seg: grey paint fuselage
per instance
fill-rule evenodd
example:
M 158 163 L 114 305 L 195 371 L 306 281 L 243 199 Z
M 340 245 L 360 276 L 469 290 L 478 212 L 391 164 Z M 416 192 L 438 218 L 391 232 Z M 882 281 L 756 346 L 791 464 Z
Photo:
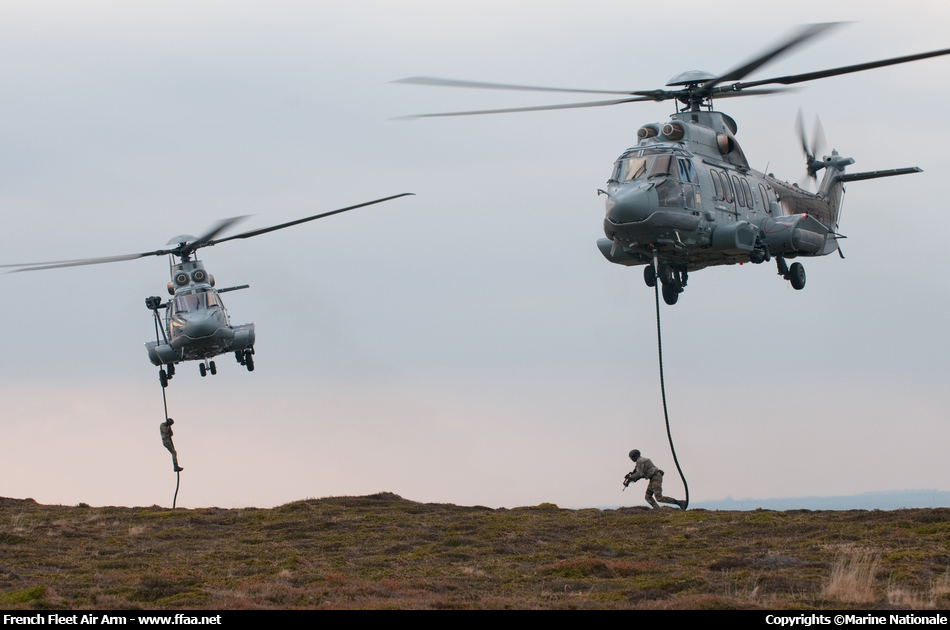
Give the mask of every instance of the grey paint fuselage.
M 607 187 L 605 238 L 597 243 L 609 261 L 629 266 L 651 263 L 655 252 L 658 258 L 692 271 L 709 266 L 749 262 L 755 249 L 788 258 L 825 255 L 838 251 L 837 225 L 844 193 L 841 175 L 853 160 L 833 154 L 823 159 L 825 173 L 817 195 L 750 168 L 735 138 L 736 125 L 729 116 L 715 111 L 687 111 L 673 114 L 671 123 L 645 125 L 639 133 L 641 140 L 619 158 Z M 654 172 L 628 173 L 623 169 L 649 161 L 652 156 Z
M 162 340 L 146 342 L 149 359 L 154 365 L 171 364 L 186 360 L 203 360 L 226 352 L 246 350 L 252 347 L 255 340 L 255 323 L 232 326 L 220 295 L 213 287 L 213 277 L 207 273 L 201 261 L 189 260 L 178 263 L 172 267 L 168 291 L 174 295 L 167 303 Z

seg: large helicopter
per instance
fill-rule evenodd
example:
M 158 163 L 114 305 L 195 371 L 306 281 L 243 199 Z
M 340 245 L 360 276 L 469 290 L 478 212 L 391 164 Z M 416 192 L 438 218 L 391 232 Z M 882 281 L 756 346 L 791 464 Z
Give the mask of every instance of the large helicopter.
M 809 24 L 759 57 L 721 76 L 695 70 L 674 76 L 664 89 L 641 91 L 613 91 L 558 88 L 414 77 L 395 82 L 420 85 L 530 91 L 624 94 L 627 98 L 579 103 L 407 116 L 403 119 L 597 107 L 636 102 L 673 100 L 677 107 L 669 122 L 644 124 L 637 132 L 638 142 L 616 160 L 605 190 L 597 190 L 606 196 L 605 235 L 597 244 L 609 262 L 630 266 L 644 265 L 644 281 L 653 288 L 659 280 L 666 304 L 675 304 L 686 286 L 689 273 L 710 266 L 750 262 L 758 264 L 775 259 L 778 273 L 797 290 L 805 288 L 805 272 L 801 262 L 787 263 L 788 259 L 841 253 L 838 230 L 845 183 L 920 172 L 916 167 L 846 174 L 844 169 L 855 161 L 836 152 L 818 158 L 823 133 L 818 122 L 811 144 L 807 141 L 800 111 L 796 126 L 806 160 L 807 175 L 817 186 L 816 194 L 751 168 L 735 136 L 738 124 L 729 116 L 712 108 L 714 99 L 776 93 L 784 90 L 758 87 L 773 84 L 787 85 L 949 54 L 949 49 L 794 75 L 740 83 L 741 79 L 788 50 L 837 25 L 839 23 Z M 816 175 L 821 169 L 826 171 L 819 186 Z
M 214 238 L 246 217 L 236 217 L 222 220 L 200 237 L 184 235 L 173 238 L 167 243 L 170 247 L 148 252 L 116 256 L 37 263 L 0 265 L 15 268 L 10 273 L 90 265 L 131 260 L 151 256 L 169 256 L 170 275 L 167 290 L 171 298 L 164 304 L 159 296 L 148 296 L 145 301 L 155 320 L 156 340 L 144 343 L 153 366 L 160 366 L 159 377 L 163 389 L 174 375 L 176 364 L 185 361 L 199 361 L 199 375 L 216 374 L 217 370 L 213 357 L 230 352 L 249 372 L 254 370 L 255 323 L 232 325 L 221 297 L 222 293 L 249 288 L 249 284 L 216 289 L 214 277 L 206 271 L 203 262 L 194 257 L 197 250 L 232 240 L 249 238 L 359 208 L 414 194 L 402 193 L 272 226 L 221 238 Z M 166 311 L 163 324 L 158 313 L 159 309 Z

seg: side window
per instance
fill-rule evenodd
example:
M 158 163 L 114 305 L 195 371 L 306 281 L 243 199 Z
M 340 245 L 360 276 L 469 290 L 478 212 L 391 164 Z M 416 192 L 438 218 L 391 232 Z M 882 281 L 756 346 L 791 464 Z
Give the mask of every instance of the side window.
M 710 170 L 711 177 L 715 191 L 715 199 L 720 200 L 724 200 L 724 195 L 722 185 L 720 181 L 718 173 L 714 170 Z
M 732 188 L 727 174 L 721 174 L 721 177 L 726 198 L 724 199 L 728 203 L 734 203 L 734 198 Z
M 759 184 L 759 190 L 761 195 L 764 208 L 767 213 L 771 214 L 771 208 L 767 194 L 766 188 L 763 184 Z
M 744 177 L 741 181 L 743 190 L 747 201 L 747 205 L 750 209 L 754 207 L 754 200 L 752 192 L 749 184 Z
M 692 163 L 687 160 L 680 158 L 678 160 L 680 171 L 680 180 L 687 183 L 691 183 L 696 181 L 695 172 L 693 168 Z
M 608 183 L 618 182 L 622 167 L 622 160 L 618 160 L 615 164 L 612 172 L 607 182 Z
M 744 193 L 738 178 L 736 176 L 732 176 L 732 179 L 735 185 L 735 192 L 737 201 L 739 205 L 744 207 L 746 205 Z

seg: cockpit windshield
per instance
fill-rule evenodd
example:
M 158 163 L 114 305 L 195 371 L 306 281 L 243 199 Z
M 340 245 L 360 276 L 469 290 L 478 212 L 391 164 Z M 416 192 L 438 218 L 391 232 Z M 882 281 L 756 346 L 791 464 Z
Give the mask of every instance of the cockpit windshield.
M 207 291 L 186 295 L 182 295 L 175 298 L 174 305 L 176 312 L 189 312 L 220 306 L 220 302 L 214 292 Z
M 665 176 L 669 176 L 673 157 L 672 153 L 650 150 L 630 151 L 616 162 L 611 180 L 621 182 Z

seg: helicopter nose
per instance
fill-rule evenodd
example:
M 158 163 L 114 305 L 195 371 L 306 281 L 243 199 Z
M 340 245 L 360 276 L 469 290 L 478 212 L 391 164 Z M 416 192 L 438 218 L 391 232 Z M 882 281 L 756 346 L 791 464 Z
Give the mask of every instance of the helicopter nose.
M 613 224 L 622 224 L 642 221 L 658 210 L 658 205 L 656 197 L 652 190 L 652 186 L 619 186 L 610 192 L 607 203 L 607 217 Z
M 219 318 L 213 310 L 188 313 L 184 320 L 183 333 L 188 337 L 195 339 L 209 336 L 215 333 L 221 325 Z

